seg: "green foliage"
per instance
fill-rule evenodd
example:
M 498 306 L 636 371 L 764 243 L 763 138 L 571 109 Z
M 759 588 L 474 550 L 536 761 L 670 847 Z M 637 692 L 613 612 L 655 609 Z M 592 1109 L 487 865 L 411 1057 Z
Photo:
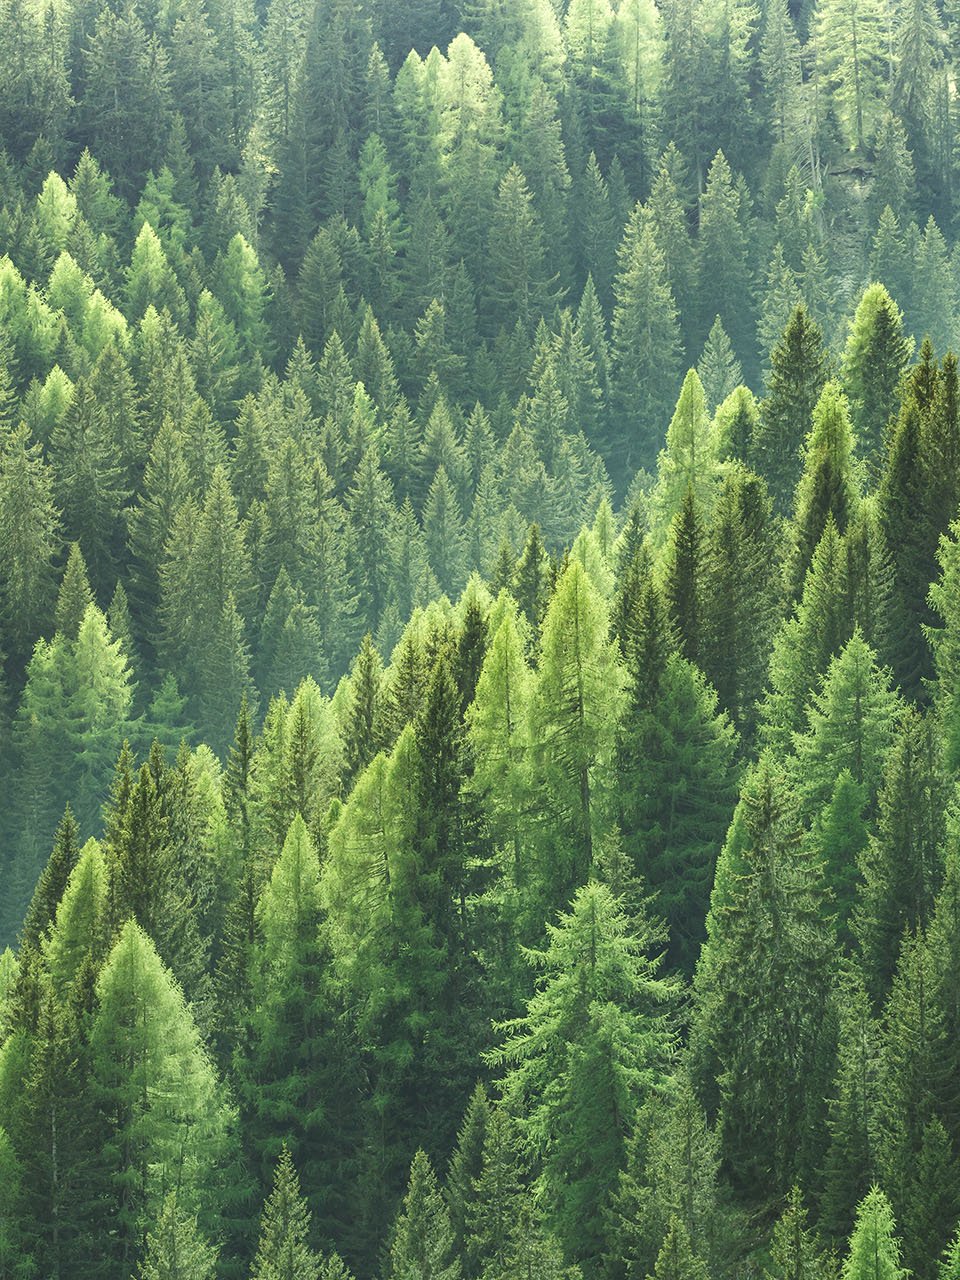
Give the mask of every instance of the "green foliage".
M 204 1241 L 197 1231 L 196 1220 L 185 1215 L 177 1208 L 177 1196 L 172 1193 L 165 1199 L 154 1229 L 147 1234 L 146 1251 L 138 1272 L 138 1280 L 212 1280 L 216 1273 L 216 1251 Z
M 957 13 L 927 0 L 752 4 L 752 0 L 185 0 L 154 6 L 0 4 L 0 970 L 0 1277 L 129 1280 L 130 1275 L 390 1277 L 424 1271 L 476 1280 L 832 1275 L 860 1202 L 879 1179 L 902 1227 L 904 1266 L 931 1280 L 960 1211 L 954 1156 L 960 1151 L 955 606 L 960 477 L 954 119 Z M 675 1012 L 658 952 L 692 984 Z M 280 1157 L 257 1255 L 254 1215 Z M 900 1273 L 889 1230 L 872 1266 Z
M 858 1206 L 856 1223 L 850 1238 L 848 1255 L 844 1261 L 842 1271 L 843 1280 L 899 1280 L 906 1274 L 900 1267 L 900 1243 L 894 1235 L 895 1225 L 893 1213 L 887 1198 L 879 1187 L 874 1185 Z
M 570 1258 L 596 1259 L 605 1239 L 605 1214 L 625 1160 L 625 1147 L 635 1113 L 668 1064 L 671 1042 L 665 1012 L 671 985 L 657 974 L 657 962 L 644 954 L 656 937 L 655 927 L 644 917 L 628 918 L 610 890 L 593 880 L 577 892 L 570 912 L 548 927 L 548 950 L 531 957 L 544 974 L 522 1017 L 502 1026 L 506 1038 L 491 1060 L 507 1068 L 502 1085 L 506 1105 L 518 1118 L 528 1150 L 542 1163 L 538 1183 L 550 1209 L 547 1221 Z
M 284 1145 L 277 1160 L 271 1191 L 264 1205 L 260 1221 L 260 1236 L 251 1274 L 254 1280 L 316 1280 L 320 1273 L 320 1260 L 309 1246 L 310 1214 L 301 1193 L 300 1180 L 288 1150 Z

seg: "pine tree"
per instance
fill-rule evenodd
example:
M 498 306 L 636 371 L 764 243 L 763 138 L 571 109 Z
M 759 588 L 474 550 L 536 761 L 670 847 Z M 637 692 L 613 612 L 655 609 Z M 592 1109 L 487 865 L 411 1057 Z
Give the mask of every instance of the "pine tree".
M 851 412 L 860 454 L 871 466 L 876 467 L 880 458 L 889 424 L 896 415 L 898 391 L 910 354 L 910 345 L 903 332 L 903 316 L 882 284 L 873 284 L 863 293 L 851 326 L 843 358 L 843 378 L 851 403 Z
M 572 560 L 560 579 L 542 626 L 540 663 L 531 704 L 532 765 L 538 782 L 540 821 L 535 841 L 537 863 L 535 876 L 543 914 L 547 917 L 590 877 L 596 852 L 610 832 L 613 820 L 611 782 L 607 769 L 613 758 L 617 719 L 622 703 L 622 676 L 615 647 L 607 639 L 609 623 L 606 604 L 578 560 Z
M 825 915 L 828 901 L 819 872 L 803 842 L 795 801 L 780 770 L 762 758 L 744 787 L 716 875 L 707 926 L 708 940 L 697 972 L 698 1011 L 692 1034 L 692 1050 L 700 1094 L 717 1091 L 724 1167 L 739 1195 L 749 1204 L 768 1203 L 820 1164 L 823 1096 L 832 1064 L 823 1024 L 829 996 L 832 937 Z M 753 1028 L 748 1038 L 740 1033 L 746 1017 Z
M 902 1280 L 907 1273 L 900 1268 L 900 1242 L 894 1235 L 895 1221 L 888 1199 L 879 1187 L 873 1186 L 858 1206 L 856 1222 L 849 1243 L 849 1251 L 842 1268 L 842 1280 Z
M 260 1237 L 251 1273 L 252 1280 L 317 1280 L 321 1273 L 319 1259 L 309 1245 L 311 1215 L 302 1196 L 299 1178 L 287 1147 L 283 1146 L 277 1161 L 271 1192 L 264 1205 L 260 1221 Z
M 138 1280 L 212 1280 L 216 1273 L 216 1252 L 199 1234 L 195 1218 L 185 1215 L 178 1209 L 176 1193 L 170 1193 L 165 1200 L 154 1227 L 147 1233 L 145 1254 L 138 1269 Z
M 944 833 L 944 786 L 935 727 L 909 707 L 901 716 L 896 737 L 887 758 L 879 806 L 877 832 L 864 853 L 862 865 L 863 882 L 853 917 L 853 928 L 861 950 L 865 980 L 874 1003 L 882 1001 L 894 971 L 904 928 L 917 929 L 928 923 L 942 875 L 941 847 Z
M 394 1225 L 389 1250 L 387 1275 L 393 1280 L 400 1280 L 401 1276 L 415 1275 L 425 1280 L 456 1280 L 460 1273 L 460 1264 L 453 1254 L 453 1236 L 449 1215 L 429 1159 L 420 1149 L 416 1154 L 411 1165 L 408 1187 Z
M 625 1146 L 637 1110 L 665 1068 L 670 1046 L 664 1011 L 671 988 L 646 953 L 659 932 L 646 916 L 627 917 L 608 887 L 593 881 L 576 891 L 571 910 L 547 926 L 548 949 L 530 956 L 544 974 L 522 1017 L 503 1024 L 504 1042 L 490 1060 L 507 1068 L 502 1087 L 505 1103 L 519 1118 L 522 1135 L 531 1154 L 541 1158 L 539 1187 L 547 1209 L 547 1222 L 570 1259 L 599 1258 L 606 1238 L 606 1212 L 625 1161 Z
M 603 450 L 610 463 L 624 475 L 639 464 L 652 462 L 653 446 L 671 404 L 679 368 L 679 335 L 676 304 L 666 274 L 664 258 L 650 222 L 638 207 L 630 219 L 619 251 L 612 328 L 611 394 L 615 428 Z

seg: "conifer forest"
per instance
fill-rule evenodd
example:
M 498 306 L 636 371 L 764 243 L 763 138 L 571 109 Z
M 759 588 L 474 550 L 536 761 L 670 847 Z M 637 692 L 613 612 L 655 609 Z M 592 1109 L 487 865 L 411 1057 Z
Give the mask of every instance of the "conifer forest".
M 960 371 L 960 2 L 956 0 L 0 0 L 0 1280 L 960 1280 Z

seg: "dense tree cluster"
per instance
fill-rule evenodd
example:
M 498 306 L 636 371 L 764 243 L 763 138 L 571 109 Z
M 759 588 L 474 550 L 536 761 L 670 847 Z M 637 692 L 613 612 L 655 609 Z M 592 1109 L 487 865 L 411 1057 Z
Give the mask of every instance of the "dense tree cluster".
M 955 12 L 924 3 L 598 0 L 178 0 L 172 5 L 0 0 L 0 947 L 0 1280 L 724 1280 L 729 1277 L 955 1280 L 960 1272 L 960 468 L 960 250 L 954 249 Z

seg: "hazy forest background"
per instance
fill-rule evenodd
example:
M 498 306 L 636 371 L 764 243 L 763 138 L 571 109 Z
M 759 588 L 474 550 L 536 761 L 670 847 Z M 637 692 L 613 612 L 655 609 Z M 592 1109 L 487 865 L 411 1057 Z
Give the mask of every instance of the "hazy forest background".
M 283 0 L 0 0 L 0 1280 L 906 1280 L 960 1280 L 960 394 L 960 103 L 955 82 L 960 13 L 952 0 Z

